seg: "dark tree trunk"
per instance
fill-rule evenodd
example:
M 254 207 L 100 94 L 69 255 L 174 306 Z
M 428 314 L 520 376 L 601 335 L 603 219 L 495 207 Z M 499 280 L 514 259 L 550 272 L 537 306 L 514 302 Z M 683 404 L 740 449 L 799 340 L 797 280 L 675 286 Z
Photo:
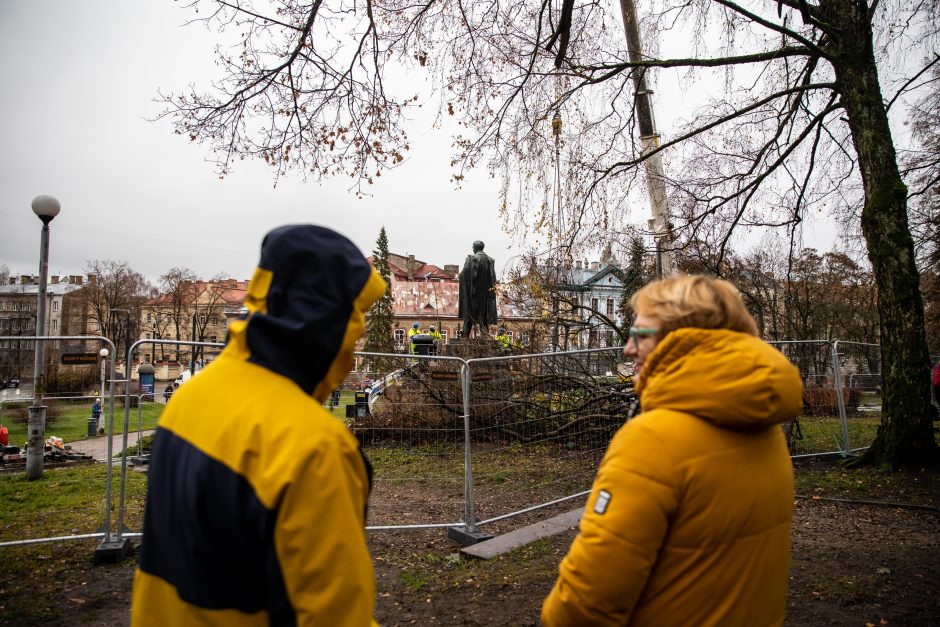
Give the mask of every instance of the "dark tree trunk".
M 882 421 L 875 441 L 859 463 L 887 464 L 894 468 L 936 464 L 940 457 L 932 429 L 928 349 L 925 335 L 923 302 L 919 289 L 919 274 L 915 266 L 914 249 L 907 218 L 907 190 L 900 176 L 890 128 L 880 88 L 873 47 L 873 33 L 865 2 L 858 0 L 824 0 L 821 5 L 824 21 L 834 26 L 832 40 L 826 51 L 831 53 L 839 91 L 855 146 L 865 194 L 861 223 L 877 287 L 882 355 Z

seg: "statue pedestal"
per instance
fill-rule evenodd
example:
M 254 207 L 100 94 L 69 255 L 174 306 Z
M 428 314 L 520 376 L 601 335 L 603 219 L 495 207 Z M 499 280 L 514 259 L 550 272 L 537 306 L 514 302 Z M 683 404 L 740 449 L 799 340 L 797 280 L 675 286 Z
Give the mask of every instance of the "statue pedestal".
M 487 337 L 483 338 L 455 338 L 449 341 L 445 348 L 445 355 L 465 359 L 499 356 L 499 345 L 494 339 Z

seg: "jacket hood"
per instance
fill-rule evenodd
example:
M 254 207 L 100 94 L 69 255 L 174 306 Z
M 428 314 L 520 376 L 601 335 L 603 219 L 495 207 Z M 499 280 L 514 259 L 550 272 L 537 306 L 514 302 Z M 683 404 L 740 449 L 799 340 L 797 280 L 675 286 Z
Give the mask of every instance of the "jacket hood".
M 340 384 L 352 367 L 354 346 L 364 332 L 364 313 L 385 292 L 385 283 L 350 240 L 327 228 L 311 225 L 289 225 L 272 230 L 263 239 L 259 264 L 250 282 L 245 302 L 247 315 L 229 326 L 228 345 L 223 355 L 246 360 L 289 378 L 321 402 Z
M 761 428 L 793 419 L 800 413 L 802 406 L 802 383 L 798 370 L 777 350 L 757 337 L 729 330 L 682 328 L 668 334 L 656 347 L 647 359 L 637 389 L 644 412 L 659 408 L 686 412 L 725 428 Z

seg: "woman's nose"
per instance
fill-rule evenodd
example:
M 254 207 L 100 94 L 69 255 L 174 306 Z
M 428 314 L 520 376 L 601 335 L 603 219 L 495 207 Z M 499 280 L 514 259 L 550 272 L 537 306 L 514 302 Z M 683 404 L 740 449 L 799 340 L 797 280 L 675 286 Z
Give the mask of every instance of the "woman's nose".
M 626 356 L 633 356 L 637 355 L 636 344 L 632 337 L 628 339 L 627 343 L 624 348 L 623 353 Z

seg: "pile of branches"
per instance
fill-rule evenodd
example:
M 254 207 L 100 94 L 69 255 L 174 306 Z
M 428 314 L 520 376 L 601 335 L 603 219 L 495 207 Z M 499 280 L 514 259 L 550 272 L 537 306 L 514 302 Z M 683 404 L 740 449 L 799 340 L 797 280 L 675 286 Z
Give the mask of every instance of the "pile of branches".
M 477 363 L 470 370 L 469 423 L 473 440 L 477 442 L 559 443 L 571 448 L 606 443 L 623 422 L 635 397 L 632 382 L 617 376 L 598 375 L 587 368 L 573 368 L 572 363 L 540 358 Z M 400 443 L 451 441 L 463 434 L 465 412 L 462 383 L 457 370 L 445 362 L 418 363 L 406 373 L 399 385 L 391 386 L 366 418 L 357 419 L 353 429 L 365 441 L 394 441 Z

